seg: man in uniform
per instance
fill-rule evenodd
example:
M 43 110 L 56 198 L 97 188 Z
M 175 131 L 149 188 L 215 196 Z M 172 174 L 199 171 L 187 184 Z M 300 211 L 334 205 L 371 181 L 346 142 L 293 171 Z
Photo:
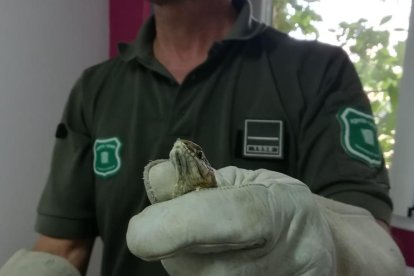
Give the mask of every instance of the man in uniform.
M 230 165 L 251 170 L 262 169 L 284 173 L 305 183 L 313 193 L 341 202 L 361 207 L 369 211 L 385 229 L 389 222 L 392 204 L 388 195 L 389 184 L 369 104 L 353 66 L 344 52 L 338 48 L 314 42 L 299 42 L 252 19 L 250 3 L 245 0 L 154 0 L 154 14 L 142 28 L 136 41 L 129 45 L 120 45 L 120 56 L 86 70 L 71 92 L 62 120 L 56 132 L 56 141 L 51 172 L 39 205 L 36 229 L 41 235 L 32 251 L 19 251 L 3 269 L 10 271 L 24 270 L 25 261 L 30 264 L 30 275 L 74 275 L 85 273 L 95 237 L 100 236 L 104 243 L 101 275 L 167 275 L 160 262 L 145 262 L 130 253 L 125 238 L 130 218 L 139 213 L 150 204 L 141 178 L 144 166 L 151 160 L 168 157 L 168 153 L 176 138 L 189 139 L 202 146 L 213 167 L 220 168 Z M 386 233 L 381 228 L 371 226 L 368 231 L 373 235 Z M 395 254 L 390 256 L 400 265 L 401 257 L 393 248 Z M 379 252 L 366 252 L 382 262 Z M 388 254 L 389 248 L 385 247 L 379 249 Z M 270 271 L 268 275 L 276 275 L 279 271 Z M 177 275 L 187 275 L 179 272 L 168 271 Z M 44 274 L 34 274 L 37 269 Z M 19 271 L 16 275 L 27 275 Z M 231 275 L 229 271 L 221 275 Z

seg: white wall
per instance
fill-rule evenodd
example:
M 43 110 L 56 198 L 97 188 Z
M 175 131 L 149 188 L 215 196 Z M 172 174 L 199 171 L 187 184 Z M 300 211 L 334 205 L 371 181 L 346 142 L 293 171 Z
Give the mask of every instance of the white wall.
M 408 208 L 414 207 L 414 148 L 413 144 L 414 138 L 414 123 L 413 119 L 414 115 L 413 109 L 414 97 L 414 81 L 413 77 L 414 67 L 414 0 L 413 0 L 411 10 L 409 35 L 408 35 L 404 66 L 404 75 L 401 83 L 401 87 L 397 117 L 395 153 L 390 175 L 391 181 L 391 194 L 394 204 L 394 215 L 392 219 L 392 225 L 398 228 L 414 232 L 414 218 L 407 218 Z M 407 268 L 407 276 L 414 276 L 414 268 Z
M 410 27 L 407 42 L 404 65 L 404 74 L 401 83 L 401 89 L 399 99 L 399 104 L 397 116 L 396 139 L 394 159 L 391 169 L 391 193 L 394 203 L 394 214 L 402 217 L 407 216 L 408 208 L 414 207 L 414 143 L 414 115 L 413 111 L 414 97 L 414 80 L 413 76 L 414 68 L 414 0 L 413 0 L 412 5 L 410 21 Z M 414 219 L 411 226 L 414 230 Z
M 71 87 L 84 68 L 103 60 L 108 56 L 108 0 L 0 0 L 0 222 L 0 266 L 18 248 L 31 246 L 36 237 L 33 230 L 36 206 L 48 172 L 55 129 L 61 115 L 63 106 Z M 98 275 L 97 268 L 93 267 L 89 275 Z

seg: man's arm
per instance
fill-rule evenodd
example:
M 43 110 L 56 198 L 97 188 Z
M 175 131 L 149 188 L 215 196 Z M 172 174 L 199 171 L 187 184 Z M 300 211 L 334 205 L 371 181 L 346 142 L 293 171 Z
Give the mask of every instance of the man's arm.
M 33 248 L 33 252 L 34 251 L 44 252 L 56 255 L 62 257 L 66 259 L 81 272 L 83 276 L 86 272 L 87 268 L 91 254 L 94 242 L 94 239 L 82 239 L 74 240 L 58 239 L 42 235 L 39 238 Z

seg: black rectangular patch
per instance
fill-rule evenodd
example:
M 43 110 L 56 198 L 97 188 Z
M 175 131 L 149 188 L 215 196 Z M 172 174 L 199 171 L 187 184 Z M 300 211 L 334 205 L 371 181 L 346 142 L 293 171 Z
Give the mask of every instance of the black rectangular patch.
M 280 120 L 258 120 L 248 119 L 245 120 L 244 139 L 244 143 L 243 156 L 249 158 L 262 158 L 279 159 L 283 159 L 283 122 Z

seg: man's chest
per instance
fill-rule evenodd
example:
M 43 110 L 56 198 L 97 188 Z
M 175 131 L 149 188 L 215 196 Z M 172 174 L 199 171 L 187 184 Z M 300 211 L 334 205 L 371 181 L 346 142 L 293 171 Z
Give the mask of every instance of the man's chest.
M 280 98 L 280 92 L 276 86 L 270 70 L 260 60 L 246 64 L 242 62 L 230 70 L 220 70 L 206 74 L 202 72 L 195 72 L 181 86 L 164 78 L 148 79 L 148 75 L 138 76 L 129 80 L 128 83 L 117 87 L 117 93 L 103 89 L 95 107 L 93 129 L 94 139 L 101 140 L 117 138 L 122 145 L 119 157 L 124 160 L 124 170 L 138 170 L 151 160 L 168 157 L 168 152 L 175 140 L 179 138 L 192 140 L 203 147 L 213 166 L 218 167 L 233 165 L 254 169 L 259 167 L 286 171 L 289 158 L 291 120 L 287 116 Z
M 151 160 L 168 158 L 168 154 L 174 142 L 179 138 L 191 140 L 202 146 L 207 157 L 215 169 L 231 165 L 247 169 L 255 169 L 264 168 L 290 174 L 293 169 L 293 157 L 290 150 L 295 146 L 291 129 L 292 120 L 288 117 L 280 98 L 280 93 L 266 64 L 261 61 L 245 63 L 241 62 L 229 70 L 224 69 L 207 72 L 195 72 L 180 86 L 163 77 L 151 75 L 137 75 L 116 85 L 105 86 L 100 92 L 100 96 L 96 98 L 92 118 L 92 136 L 99 147 L 94 147 L 94 168 L 96 175 L 96 202 L 100 229 L 107 229 L 117 226 L 108 226 L 108 217 L 117 217 L 125 226 L 129 218 L 148 204 L 142 179 L 143 167 Z

